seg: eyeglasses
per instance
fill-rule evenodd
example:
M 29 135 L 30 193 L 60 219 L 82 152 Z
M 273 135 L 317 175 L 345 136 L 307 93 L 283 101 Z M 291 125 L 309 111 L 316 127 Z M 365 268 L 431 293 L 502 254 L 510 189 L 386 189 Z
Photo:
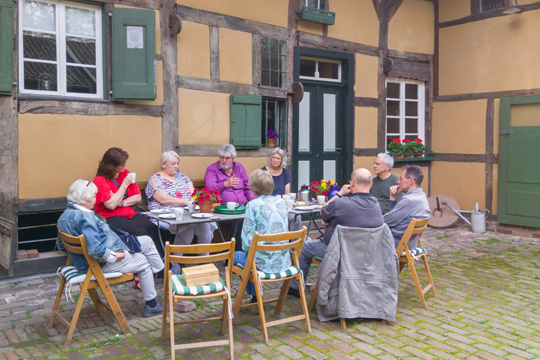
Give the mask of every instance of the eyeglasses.
M 376 162 L 372 163 L 376 166 L 380 166 L 385 164 L 377 162 Z

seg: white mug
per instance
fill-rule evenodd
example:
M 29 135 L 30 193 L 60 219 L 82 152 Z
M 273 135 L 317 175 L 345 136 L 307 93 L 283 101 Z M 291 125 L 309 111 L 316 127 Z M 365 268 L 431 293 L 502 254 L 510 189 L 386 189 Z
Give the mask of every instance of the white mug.
M 288 199 L 285 200 L 288 208 L 290 211 L 293 208 L 294 200 Z
M 296 193 L 289 193 L 289 199 L 294 200 L 292 201 L 296 201 Z
M 231 211 L 235 210 L 236 208 L 239 204 L 235 202 L 227 202 L 227 209 Z
M 132 183 L 135 183 L 136 181 L 136 173 L 128 173 L 131 175 Z
M 188 210 L 191 214 L 192 213 L 195 211 L 195 203 L 193 201 L 189 201 L 187 202 Z
M 317 203 L 320 205 L 324 205 L 325 203 L 325 199 L 327 198 L 323 195 L 318 195 L 317 198 Z
M 184 211 L 184 208 L 178 207 L 180 208 L 174 208 L 173 211 L 175 215 L 177 221 L 182 220 Z

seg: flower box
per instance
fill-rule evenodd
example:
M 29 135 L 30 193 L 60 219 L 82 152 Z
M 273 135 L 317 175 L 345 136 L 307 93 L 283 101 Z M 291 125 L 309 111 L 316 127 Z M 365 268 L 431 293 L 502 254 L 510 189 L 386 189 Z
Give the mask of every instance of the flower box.
M 390 152 L 390 155 L 395 158 L 394 159 L 395 162 L 404 162 L 425 161 L 432 161 L 434 158 L 434 153 L 431 151 L 424 151 L 422 152 L 414 153 L 410 153 L 411 157 L 405 157 L 404 158 L 403 153 L 394 153 Z
M 296 10 L 296 13 L 300 19 L 308 21 L 320 23 L 330 25 L 334 25 L 335 21 L 335 12 L 328 11 L 319 9 L 306 7 L 305 6 L 301 8 L 303 9 Z

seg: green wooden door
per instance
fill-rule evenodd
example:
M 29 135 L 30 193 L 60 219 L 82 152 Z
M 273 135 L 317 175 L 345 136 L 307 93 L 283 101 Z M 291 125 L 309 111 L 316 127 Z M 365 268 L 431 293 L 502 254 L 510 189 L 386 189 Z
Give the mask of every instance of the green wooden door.
M 297 169 L 294 178 L 292 191 L 296 191 L 303 184 L 308 185 L 311 181 L 320 180 L 335 180 L 341 185 L 345 180 L 343 154 L 344 133 L 345 133 L 343 117 L 343 90 L 340 84 L 333 85 L 321 84 L 310 84 L 304 83 L 304 96 L 298 107 L 298 116 L 295 117 L 294 126 L 295 160 L 294 168 Z
M 540 97 L 501 98 L 500 107 L 499 163 L 498 188 L 498 222 L 509 224 L 532 227 L 540 227 L 540 167 L 538 163 L 538 157 L 540 153 Z

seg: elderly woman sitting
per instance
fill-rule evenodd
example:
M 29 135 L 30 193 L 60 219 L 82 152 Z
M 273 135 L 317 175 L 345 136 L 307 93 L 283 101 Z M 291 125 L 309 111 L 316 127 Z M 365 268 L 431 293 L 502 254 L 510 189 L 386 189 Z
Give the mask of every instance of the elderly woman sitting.
M 176 207 L 182 207 L 192 200 L 192 195 L 194 188 L 192 181 L 183 173 L 178 171 L 179 165 L 179 155 L 173 151 L 167 151 L 162 154 L 161 161 L 161 171 L 153 175 L 149 180 L 145 191 L 148 201 L 148 210 Z M 189 245 L 196 235 L 198 243 L 210 243 L 213 236 L 213 230 L 218 228 L 214 223 L 200 223 L 191 225 L 183 225 L 179 229 L 173 228 L 168 229 L 172 232 L 176 234 L 175 245 Z
M 114 232 L 110 229 L 108 225 L 97 217 L 92 210 L 96 201 L 97 186 L 90 181 L 81 179 L 75 181 L 70 187 L 67 196 L 68 203 L 66 209 L 58 220 L 58 226 L 61 231 L 73 236 L 85 235 L 89 255 L 98 260 L 104 273 L 111 272 L 129 272 L 138 273 L 143 297 L 146 302 L 143 312 L 144 318 L 162 314 L 163 309 L 162 304 L 157 301 L 153 274 L 163 270 L 164 264 L 150 236 L 138 236 L 142 249 L 141 253 L 131 253 L 127 251 L 127 247 Z M 70 254 L 74 265 L 80 272 L 86 272 L 89 267 L 84 255 Z M 65 250 L 59 236 L 57 242 L 59 250 Z
M 272 234 L 288 232 L 288 211 L 286 203 L 283 199 L 271 196 L 274 186 L 274 182 L 269 172 L 258 169 L 253 172 L 249 178 L 249 184 L 253 193 L 257 198 L 249 202 L 246 207 L 246 212 L 241 236 L 242 240 L 242 247 L 243 251 L 236 251 L 234 255 L 234 263 L 237 264 L 245 265 L 253 236 L 256 230 L 259 234 Z M 271 273 L 280 272 L 291 266 L 290 252 L 286 251 L 279 252 L 257 252 L 255 256 L 256 268 L 262 271 Z M 254 285 L 250 282 L 247 287 L 246 292 L 252 296 L 251 302 L 256 302 L 255 291 Z

